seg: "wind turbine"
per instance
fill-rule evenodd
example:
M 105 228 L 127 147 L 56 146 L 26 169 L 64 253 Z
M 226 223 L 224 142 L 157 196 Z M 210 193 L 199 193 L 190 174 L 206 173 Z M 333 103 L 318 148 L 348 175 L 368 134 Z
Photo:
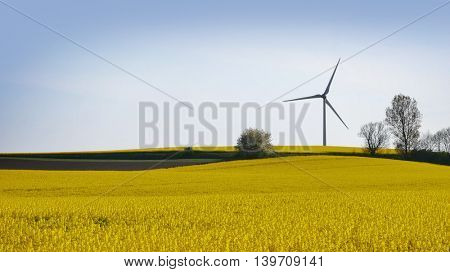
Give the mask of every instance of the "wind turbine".
M 284 102 L 288 102 L 302 100 L 321 98 L 323 99 L 323 146 L 326 146 L 326 106 L 328 105 L 331 109 L 348 130 L 348 127 L 331 104 L 327 98 L 327 94 L 329 93 L 330 87 L 336 71 L 340 61 L 340 59 L 339 59 L 336 65 L 332 75 L 328 84 L 323 94 L 319 94 L 311 96 L 294 99 L 283 101 Z

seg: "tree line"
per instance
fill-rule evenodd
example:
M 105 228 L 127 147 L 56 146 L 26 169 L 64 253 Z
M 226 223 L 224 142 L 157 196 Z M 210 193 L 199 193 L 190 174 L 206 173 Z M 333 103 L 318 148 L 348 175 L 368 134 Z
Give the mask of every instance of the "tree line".
M 415 99 L 402 94 L 398 94 L 393 99 L 390 106 L 386 108 L 385 114 L 386 116 L 383 121 L 366 123 L 362 126 L 358 135 L 363 138 L 365 149 L 372 155 L 376 155 L 381 149 L 389 146 L 391 138 L 396 149 L 402 157 L 406 159 L 413 158 L 418 158 L 422 160 L 426 160 L 430 159 L 437 160 L 449 160 L 450 146 L 450 127 L 444 128 L 433 134 L 429 132 L 421 135 L 420 131 L 422 120 L 422 115 L 419 110 Z M 428 153 L 447 153 L 439 156 Z

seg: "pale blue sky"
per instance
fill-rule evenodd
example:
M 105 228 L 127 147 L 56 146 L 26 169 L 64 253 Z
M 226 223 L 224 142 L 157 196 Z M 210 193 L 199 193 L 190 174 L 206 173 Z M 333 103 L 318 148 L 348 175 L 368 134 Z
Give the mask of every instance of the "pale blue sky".
M 38 1 L 6 0 L 12 5 L 180 99 L 197 103 L 204 101 L 227 101 L 264 103 L 269 101 L 334 64 L 339 57 L 345 58 L 446 1 L 265 1 Z M 138 101 L 165 102 L 171 99 L 110 66 L 63 39 L 0 4 L 0 152 L 99 150 L 138 148 Z M 357 133 L 362 123 L 384 119 L 384 110 L 393 96 L 400 91 L 417 99 L 423 115 L 423 131 L 433 131 L 449 126 L 450 76 L 450 4 L 440 10 L 342 65 L 337 72 L 329 98 L 351 129 L 345 130 L 337 119 L 328 113 L 328 141 L 330 145 L 356 146 L 361 143 Z M 303 131 L 309 144 L 321 144 L 321 103 L 312 102 L 303 125 Z M 329 73 L 287 95 L 285 99 L 315 94 L 326 86 Z M 223 134 L 223 124 L 218 124 L 219 130 Z M 286 129 L 280 124 L 278 131 Z

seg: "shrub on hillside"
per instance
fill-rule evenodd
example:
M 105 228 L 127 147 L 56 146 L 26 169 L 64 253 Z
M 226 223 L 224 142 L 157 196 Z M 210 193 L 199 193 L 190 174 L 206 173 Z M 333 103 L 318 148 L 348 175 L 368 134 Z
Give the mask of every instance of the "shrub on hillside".
M 249 129 L 245 129 L 241 134 L 237 141 L 236 149 L 238 150 L 240 155 L 248 157 L 259 157 L 268 156 L 274 154 L 273 149 L 271 142 L 271 134 L 260 129 L 255 129 L 251 128 Z

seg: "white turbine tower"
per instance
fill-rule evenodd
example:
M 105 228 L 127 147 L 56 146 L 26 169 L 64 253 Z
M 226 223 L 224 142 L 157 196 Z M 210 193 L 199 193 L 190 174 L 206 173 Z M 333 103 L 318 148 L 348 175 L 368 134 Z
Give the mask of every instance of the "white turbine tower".
M 332 75 L 328 84 L 323 94 L 321 94 L 305 97 L 294 99 L 284 101 L 282 102 L 287 102 L 310 99 L 321 98 L 323 99 L 323 146 L 326 146 L 326 106 L 328 105 L 344 125 L 347 129 L 348 129 L 347 125 L 345 123 L 334 108 L 333 107 L 327 98 L 327 94 L 329 93 L 330 87 L 331 84 L 338 66 L 340 61 L 340 59 L 339 59 L 336 65 Z

